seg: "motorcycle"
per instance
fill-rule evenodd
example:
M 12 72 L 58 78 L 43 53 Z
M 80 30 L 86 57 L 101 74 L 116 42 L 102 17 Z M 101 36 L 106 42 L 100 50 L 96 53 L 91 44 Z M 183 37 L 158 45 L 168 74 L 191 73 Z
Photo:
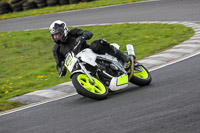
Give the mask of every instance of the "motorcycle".
M 65 57 L 64 66 L 71 74 L 70 78 L 72 79 L 72 82 L 78 94 L 97 100 L 101 100 L 107 98 L 109 91 L 117 91 L 123 89 L 127 87 L 129 82 L 139 86 L 144 86 L 149 85 L 152 79 L 150 74 L 148 70 L 141 64 L 136 61 L 135 60 L 135 54 L 133 45 L 129 44 L 126 45 L 127 50 L 128 54 L 131 58 L 131 61 L 128 63 L 124 63 L 116 58 L 108 54 L 102 55 L 94 53 L 91 49 L 88 48 L 84 49 L 76 54 L 75 54 L 74 50 L 75 50 L 79 49 L 81 42 L 82 41 L 79 41 L 72 51 L 68 52 Z M 115 43 L 112 44 L 115 48 L 119 49 L 119 45 Z M 62 74 L 61 72 L 60 77 Z

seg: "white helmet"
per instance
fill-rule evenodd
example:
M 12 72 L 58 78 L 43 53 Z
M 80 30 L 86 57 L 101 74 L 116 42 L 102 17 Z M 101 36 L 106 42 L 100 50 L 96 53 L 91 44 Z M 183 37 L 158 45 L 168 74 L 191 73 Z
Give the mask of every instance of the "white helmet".
M 68 32 L 68 28 L 65 22 L 64 22 L 60 20 L 57 20 L 53 22 L 50 26 L 49 30 L 52 40 L 57 43 L 64 42 L 66 39 Z

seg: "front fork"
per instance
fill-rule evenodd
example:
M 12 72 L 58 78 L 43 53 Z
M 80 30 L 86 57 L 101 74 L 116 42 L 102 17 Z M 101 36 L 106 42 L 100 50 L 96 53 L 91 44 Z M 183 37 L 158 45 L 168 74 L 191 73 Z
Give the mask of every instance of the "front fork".
M 84 73 L 87 75 L 90 80 L 90 81 L 93 85 L 95 82 L 92 77 L 87 70 L 84 65 L 80 62 L 79 63 L 79 64 Z

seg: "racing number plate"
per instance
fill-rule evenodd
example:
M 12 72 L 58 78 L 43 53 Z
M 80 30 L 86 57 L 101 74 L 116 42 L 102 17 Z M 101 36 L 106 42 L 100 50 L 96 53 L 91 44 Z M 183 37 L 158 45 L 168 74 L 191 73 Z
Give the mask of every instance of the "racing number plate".
M 68 54 L 65 60 L 65 65 L 67 69 L 71 72 L 72 72 L 73 68 L 76 63 L 78 59 L 74 57 L 75 56 L 71 53 L 68 53 Z

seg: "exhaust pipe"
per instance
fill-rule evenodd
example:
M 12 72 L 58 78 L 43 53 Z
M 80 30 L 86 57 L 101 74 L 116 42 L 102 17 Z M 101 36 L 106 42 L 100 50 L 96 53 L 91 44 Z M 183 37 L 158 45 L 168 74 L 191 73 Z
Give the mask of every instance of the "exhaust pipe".
M 133 45 L 129 44 L 126 45 L 127 51 L 129 56 L 134 56 L 135 58 L 135 53 Z
M 128 75 L 129 81 L 131 79 L 134 73 L 134 63 L 135 57 L 135 53 L 133 45 L 129 44 L 126 45 L 126 46 L 128 54 L 131 58 L 131 71 L 129 77 Z

